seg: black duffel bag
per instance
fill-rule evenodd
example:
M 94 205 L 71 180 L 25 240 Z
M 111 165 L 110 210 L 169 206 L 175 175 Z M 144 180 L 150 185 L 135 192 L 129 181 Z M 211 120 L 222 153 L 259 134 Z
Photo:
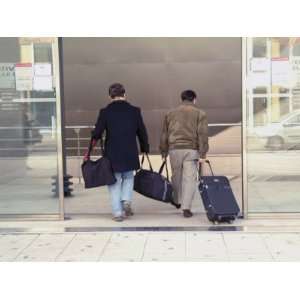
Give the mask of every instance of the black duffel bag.
M 134 190 L 139 193 L 143 195 L 152 199 L 171 204 L 177 208 L 181 208 L 181 205 L 174 202 L 173 193 L 173 188 L 169 180 L 169 177 L 167 164 L 167 160 L 165 158 L 160 168 L 159 172 L 154 172 L 148 155 L 146 154 L 147 159 L 149 164 L 150 170 L 143 169 L 144 155 L 142 157 L 141 163 L 141 167 L 136 173 L 134 180 Z M 164 177 L 162 174 L 164 167 L 166 167 L 166 171 L 167 177 Z
M 114 184 L 116 181 L 110 161 L 107 157 L 103 156 L 94 162 L 90 159 L 90 155 L 93 147 L 92 142 L 93 140 L 90 141 L 89 149 L 87 155 L 87 160 L 82 163 L 81 167 L 86 189 L 91 188 Z M 102 143 L 101 144 L 101 148 L 102 156 L 104 154 Z

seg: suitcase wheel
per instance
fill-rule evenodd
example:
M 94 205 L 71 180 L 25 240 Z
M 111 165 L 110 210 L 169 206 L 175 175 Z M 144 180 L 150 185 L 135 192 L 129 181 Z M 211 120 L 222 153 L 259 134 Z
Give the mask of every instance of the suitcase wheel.
M 217 220 L 213 221 L 214 226 L 215 225 L 219 225 L 219 221 L 215 221 Z

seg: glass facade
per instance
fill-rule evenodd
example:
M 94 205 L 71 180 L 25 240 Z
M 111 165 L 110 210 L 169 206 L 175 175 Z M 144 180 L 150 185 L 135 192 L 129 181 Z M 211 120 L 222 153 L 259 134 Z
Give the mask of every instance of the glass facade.
M 0 184 L 0 215 L 4 216 L 21 215 L 59 215 L 61 207 L 61 202 L 59 198 L 59 166 L 60 122 L 60 111 L 58 79 L 58 43 L 57 38 L 0 38 L 0 167 L 1 171 Z
M 271 213 L 300 212 L 300 187 L 299 183 L 300 177 L 300 61 L 300 38 L 275 38 L 267 38 L 247 38 L 246 71 L 246 105 L 247 115 L 246 126 L 247 130 L 246 139 L 247 171 L 247 188 L 248 208 L 250 213 Z
M 107 104 L 107 86 L 118 78 L 127 85 L 136 87 L 127 93 L 138 103 L 133 103 L 142 107 L 154 154 L 160 164 L 157 147 L 162 115 L 169 109 L 177 104 L 177 95 L 186 87 L 195 89 L 199 97 L 199 103 L 209 115 L 210 157 L 217 173 L 229 177 L 240 206 L 250 214 L 269 213 L 300 213 L 300 184 L 300 73 L 300 38 L 264 37 L 243 39 L 245 52 L 241 51 L 242 38 L 159 38 L 155 39 L 139 38 L 118 39 L 104 38 L 65 38 L 62 54 L 64 75 L 64 103 L 66 120 L 63 125 L 61 115 L 59 56 L 58 38 L 0 38 L 0 217 L 39 216 L 63 216 L 64 195 L 59 186 L 63 186 L 63 158 L 67 161 L 67 172 L 80 178 L 81 157 L 88 141 L 90 132 L 99 108 Z M 67 214 L 69 204 L 79 203 L 75 213 L 85 213 L 81 207 L 83 188 L 82 193 L 67 202 Z M 65 151 L 62 151 L 61 126 L 66 126 Z M 245 159 L 242 179 L 242 153 Z M 242 80 L 244 84 L 244 97 L 242 102 Z M 224 70 L 232 75 L 225 79 Z M 90 205 L 91 212 L 95 212 L 95 207 Z M 124 52 L 121 45 L 130 50 Z M 242 76 L 242 60 L 245 68 Z M 243 125 L 245 136 L 241 135 Z M 242 199 L 242 186 L 245 192 Z

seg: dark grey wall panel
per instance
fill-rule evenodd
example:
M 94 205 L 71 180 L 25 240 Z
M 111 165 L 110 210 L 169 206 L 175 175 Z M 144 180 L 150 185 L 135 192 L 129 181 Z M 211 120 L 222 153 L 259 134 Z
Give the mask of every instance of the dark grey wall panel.
M 242 58 L 240 38 L 63 38 L 63 58 L 65 93 L 66 119 L 67 125 L 94 125 L 99 109 L 109 102 L 107 94 L 108 86 L 116 81 L 125 84 L 128 100 L 142 108 L 153 151 L 157 151 L 162 118 L 167 110 L 179 104 L 181 91 L 188 88 L 194 89 L 198 95 L 198 105 L 208 112 L 209 123 L 241 122 L 241 62 Z M 211 136 L 220 133 L 225 127 L 219 127 L 210 131 Z
M 7 38 L 1 37 L 0 40 L 0 55 L 1 63 L 15 63 L 19 62 L 20 58 L 20 56 L 19 43 L 18 38 L 10 37 L 5 37 Z

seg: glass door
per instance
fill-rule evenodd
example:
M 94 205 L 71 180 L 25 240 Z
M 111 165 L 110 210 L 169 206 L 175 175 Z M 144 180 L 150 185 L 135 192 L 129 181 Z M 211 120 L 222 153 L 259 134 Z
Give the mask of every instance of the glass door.
M 25 217 L 29 216 L 33 217 L 40 216 L 44 218 L 63 218 L 63 194 L 60 188 L 63 181 L 62 164 L 61 123 L 59 76 L 58 38 L 0 38 L 0 167 L 1 171 L 0 182 L 0 216 L 6 218 Z
M 246 111 L 246 150 L 246 174 L 247 186 L 246 193 L 249 213 L 295 213 L 300 212 L 300 118 L 300 38 L 279 37 L 267 38 L 246 38 L 246 97 L 244 107 Z

